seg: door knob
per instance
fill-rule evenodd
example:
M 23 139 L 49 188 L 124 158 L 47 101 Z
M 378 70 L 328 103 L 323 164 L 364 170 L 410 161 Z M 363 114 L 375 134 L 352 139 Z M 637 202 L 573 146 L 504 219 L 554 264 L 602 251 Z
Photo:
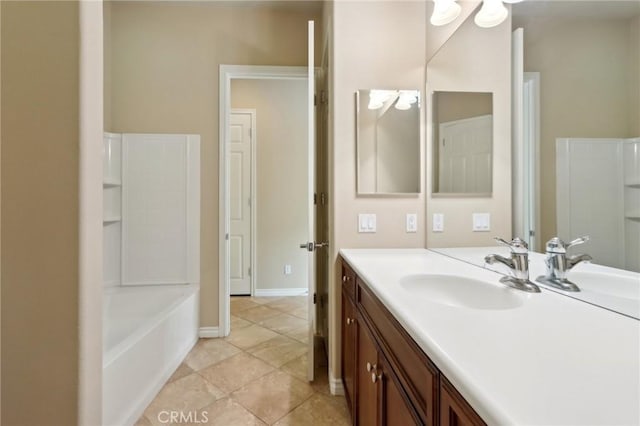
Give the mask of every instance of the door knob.
M 303 249 L 305 249 L 310 252 L 312 252 L 318 248 L 322 248 L 330 246 L 328 242 L 315 243 L 317 242 L 307 242 L 305 243 L 301 243 L 299 247 Z

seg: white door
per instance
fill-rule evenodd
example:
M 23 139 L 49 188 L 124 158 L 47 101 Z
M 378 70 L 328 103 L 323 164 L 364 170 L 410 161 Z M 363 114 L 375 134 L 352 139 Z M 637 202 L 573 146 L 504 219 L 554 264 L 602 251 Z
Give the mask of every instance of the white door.
M 229 131 L 230 139 L 230 151 L 229 196 L 230 204 L 229 208 L 230 218 L 230 295 L 251 295 L 251 287 L 252 217 L 251 213 L 252 205 L 251 195 L 252 169 L 252 130 L 253 116 L 252 112 L 231 110 Z
M 471 118 L 442 123 L 439 125 L 440 147 L 439 181 L 442 192 L 470 193 L 490 193 L 492 184 L 492 169 L 491 165 L 492 149 L 492 115 L 485 115 Z
M 317 247 L 315 243 L 315 207 L 314 203 L 315 181 L 315 104 L 314 100 L 315 94 L 314 46 L 314 21 L 308 21 L 308 97 L 307 101 L 308 115 L 308 136 L 307 140 L 308 146 L 308 192 L 307 196 L 308 212 L 307 248 L 308 252 L 308 285 L 309 289 L 308 296 L 309 345 L 308 350 L 308 378 L 311 382 L 314 378 L 314 367 L 315 363 L 314 359 L 315 351 L 314 341 L 315 333 L 315 318 L 316 314 L 315 305 L 316 283 L 316 258 L 315 251 Z

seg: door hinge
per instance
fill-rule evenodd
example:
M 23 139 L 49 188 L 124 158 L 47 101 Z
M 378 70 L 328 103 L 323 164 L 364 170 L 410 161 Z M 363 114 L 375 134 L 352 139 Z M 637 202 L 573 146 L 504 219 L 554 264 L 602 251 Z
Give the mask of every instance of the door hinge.
M 249 267 L 248 270 L 248 276 L 251 277 L 251 267 Z
M 320 92 L 320 100 L 321 104 L 323 104 L 327 103 L 327 96 L 325 91 L 323 90 L 321 91 Z
M 317 95 L 314 95 L 314 106 L 317 106 Z
M 315 292 L 313 295 L 313 304 L 316 304 L 317 302 L 317 295 Z
M 535 236 L 535 232 L 534 230 L 530 230 L 529 232 L 529 236 L 533 237 Z
M 314 193 L 313 198 L 313 204 L 316 205 L 317 205 L 317 193 Z
M 249 196 L 248 201 L 248 205 L 250 208 L 252 204 L 251 199 Z
M 251 127 L 247 130 L 249 130 L 249 135 L 251 139 L 252 137 L 252 128 Z

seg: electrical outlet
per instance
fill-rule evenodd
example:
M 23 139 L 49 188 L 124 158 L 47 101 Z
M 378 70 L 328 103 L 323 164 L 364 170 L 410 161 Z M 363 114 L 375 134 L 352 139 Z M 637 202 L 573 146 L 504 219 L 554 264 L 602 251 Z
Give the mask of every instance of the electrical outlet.
M 286 275 L 290 275 L 292 272 L 292 268 L 290 264 L 285 264 L 284 269 L 284 274 Z
M 410 213 L 406 214 L 406 232 L 409 233 L 413 233 L 417 232 L 417 214 L 415 213 Z
M 440 213 L 434 213 L 433 215 L 432 228 L 433 232 L 444 232 L 444 214 Z

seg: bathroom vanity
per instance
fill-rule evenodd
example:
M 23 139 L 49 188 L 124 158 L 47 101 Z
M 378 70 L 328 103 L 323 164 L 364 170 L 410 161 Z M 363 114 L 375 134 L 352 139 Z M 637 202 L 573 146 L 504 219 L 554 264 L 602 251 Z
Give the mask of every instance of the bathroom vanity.
M 586 424 L 639 424 L 640 417 L 640 321 L 544 289 L 539 293 L 527 293 L 501 285 L 497 273 L 425 249 L 341 249 L 342 294 L 342 375 L 345 394 L 355 425 L 381 425 Z

